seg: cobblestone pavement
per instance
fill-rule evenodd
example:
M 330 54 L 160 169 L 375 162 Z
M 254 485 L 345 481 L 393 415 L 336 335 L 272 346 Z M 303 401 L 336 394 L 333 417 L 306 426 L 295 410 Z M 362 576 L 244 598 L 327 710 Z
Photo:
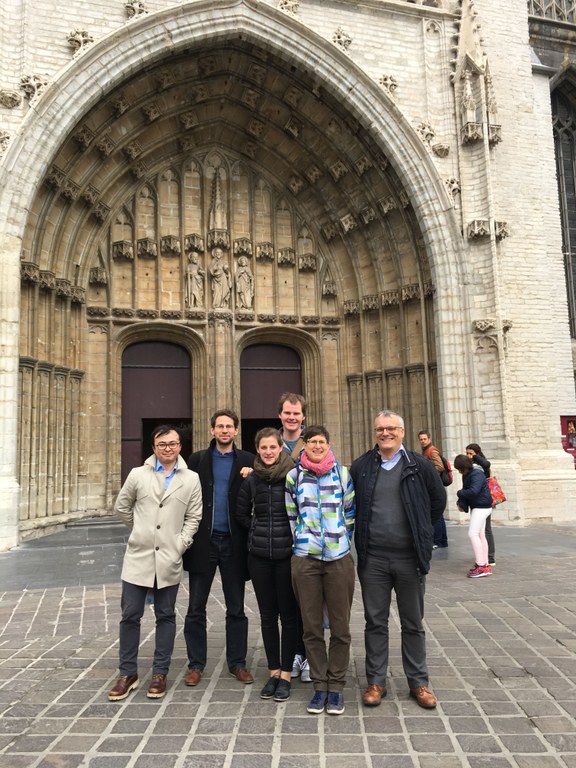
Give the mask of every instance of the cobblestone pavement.
M 224 612 L 220 585 L 216 583 L 209 605 L 209 665 L 198 688 L 185 688 L 186 654 L 181 630 L 188 594 L 184 583 L 178 597 L 179 629 L 166 698 L 159 700 L 146 699 L 153 639 L 153 613 L 148 611 L 143 622 L 140 687 L 122 702 L 109 703 L 106 694 L 116 677 L 120 566 L 125 536 L 120 525 L 78 526 L 0 555 L 0 764 L 1 768 L 251 768 L 480 768 L 576 766 L 576 525 L 496 529 L 497 563 L 493 577 L 476 580 L 464 578 L 472 559 L 465 526 L 449 525 L 450 548 L 436 551 L 427 587 L 427 634 L 431 684 L 440 701 L 436 710 L 422 710 L 409 696 L 400 661 L 397 615 L 393 613 L 391 672 L 388 696 L 378 708 L 363 709 L 363 619 L 359 588 L 354 599 L 352 656 L 343 716 L 311 715 L 305 711 L 312 685 L 295 681 L 291 698 L 284 704 L 261 700 L 258 693 L 267 676 L 253 593 L 249 587 L 246 606 L 250 622 L 249 663 L 257 683 L 244 687 L 229 675 L 224 660 Z

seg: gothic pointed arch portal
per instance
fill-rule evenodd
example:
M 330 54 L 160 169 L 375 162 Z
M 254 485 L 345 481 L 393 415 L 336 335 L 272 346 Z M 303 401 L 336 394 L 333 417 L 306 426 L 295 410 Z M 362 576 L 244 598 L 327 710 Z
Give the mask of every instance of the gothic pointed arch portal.
M 23 425 L 22 435 L 35 433 L 36 441 L 21 440 L 22 471 L 31 466 L 29 451 L 47 437 L 37 405 L 38 394 L 50 400 L 53 370 L 42 367 L 45 360 L 67 379 L 80 380 L 84 410 L 68 414 L 72 425 L 62 440 L 69 455 L 82 443 L 90 459 L 90 477 L 75 498 L 42 499 L 42 512 L 109 508 L 120 478 L 119 366 L 122 338 L 132 331 L 145 340 L 148 327 L 155 327 L 154 339 L 188 339 L 196 351 L 192 365 L 191 399 L 193 403 L 192 444 L 201 446 L 208 440 L 207 414 L 220 407 L 240 408 L 240 354 L 251 343 L 281 343 L 298 350 L 302 360 L 302 385 L 316 419 L 326 424 L 342 461 L 349 461 L 370 445 L 372 415 L 384 405 L 402 411 L 412 437 L 422 425 L 439 432 L 434 305 L 435 286 L 415 197 L 430 195 L 430 187 L 401 175 L 374 129 L 318 70 L 289 63 L 285 54 L 246 36 L 231 34 L 195 42 L 193 47 L 152 59 L 112 88 L 80 118 L 51 160 L 43 183 L 38 188 L 24 236 L 22 312 L 30 330 L 21 335 L 21 352 L 31 383 L 22 389 L 21 410 L 39 421 Z M 405 154 L 417 151 L 413 135 L 382 92 L 379 109 L 405 138 Z M 22 497 L 28 519 L 38 516 L 37 500 L 30 494 Z M 63 395 L 61 408 L 65 410 L 73 400 Z

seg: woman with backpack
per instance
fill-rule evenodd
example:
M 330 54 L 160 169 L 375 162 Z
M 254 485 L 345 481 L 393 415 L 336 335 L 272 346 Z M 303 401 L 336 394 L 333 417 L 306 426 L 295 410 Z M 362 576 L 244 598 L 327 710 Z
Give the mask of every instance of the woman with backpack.
M 458 507 L 461 511 L 470 513 L 469 537 L 471 542 L 475 558 L 475 565 L 467 574 L 469 578 L 477 578 L 491 575 L 491 569 L 488 560 L 488 545 L 485 534 L 485 523 L 492 510 L 492 498 L 484 471 L 467 456 L 460 454 L 454 458 L 454 466 L 462 476 L 462 489 L 457 491 Z
M 291 579 L 291 564 L 293 539 L 285 504 L 285 477 L 294 466 L 294 461 L 283 449 L 282 437 L 276 428 L 266 427 L 256 432 L 255 441 L 257 456 L 254 461 L 254 471 L 244 481 L 239 491 L 236 508 L 236 517 L 240 525 L 248 530 L 248 567 L 260 613 L 262 637 L 269 670 L 269 679 L 260 692 L 261 698 L 282 702 L 290 698 L 291 684 L 291 674 L 297 639 L 297 606 Z M 281 631 L 278 624 L 280 618 Z

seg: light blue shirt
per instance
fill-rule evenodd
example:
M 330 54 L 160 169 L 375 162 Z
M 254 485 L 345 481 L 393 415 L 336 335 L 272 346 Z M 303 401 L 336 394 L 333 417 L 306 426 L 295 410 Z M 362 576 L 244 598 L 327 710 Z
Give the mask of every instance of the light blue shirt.
M 171 481 L 174 476 L 177 469 L 177 463 L 169 474 L 165 474 L 165 491 L 168 490 L 169 485 Z M 164 468 L 160 461 L 157 458 L 156 463 L 155 472 L 165 472 Z
M 402 444 L 399 449 L 391 458 L 386 460 L 381 458 L 381 468 L 388 471 L 394 468 L 398 463 L 401 459 L 403 454 L 406 455 L 406 450 Z

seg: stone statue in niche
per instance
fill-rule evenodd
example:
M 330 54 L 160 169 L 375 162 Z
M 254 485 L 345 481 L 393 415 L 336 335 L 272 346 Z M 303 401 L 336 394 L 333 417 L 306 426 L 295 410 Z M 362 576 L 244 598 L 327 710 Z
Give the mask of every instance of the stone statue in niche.
M 189 255 L 185 278 L 185 303 L 188 308 L 203 306 L 204 296 L 204 283 L 205 271 L 200 262 L 198 251 L 192 251 Z
M 212 304 L 213 308 L 229 308 L 232 285 L 232 281 L 229 267 L 223 259 L 223 251 L 219 248 L 214 248 L 212 255 L 212 260 L 208 268 L 208 272 L 211 280 L 212 298 Z
M 252 305 L 254 293 L 254 281 L 253 274 L 248 261 L 247 257 L 243 256 L 239 258 L 236 273 L 236 285 L 237 309 L 252 309 Z

